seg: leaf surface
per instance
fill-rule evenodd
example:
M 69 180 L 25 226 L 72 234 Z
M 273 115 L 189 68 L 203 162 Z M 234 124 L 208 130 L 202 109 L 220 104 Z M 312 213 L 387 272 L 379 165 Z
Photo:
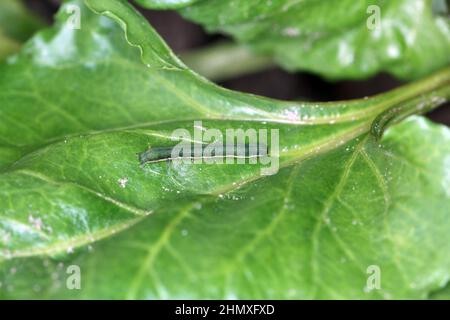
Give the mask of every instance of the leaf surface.
M 141 16 L 125 1 L 88 0 L 90 9 L 75 1 L 82 9 L 81 30 L 70 29 L 64 7 L 55 26 L 36 35 L 15 58 L 0 68 L 0 298 L 383 298 L 426 297 L 430 291 L 443 286 L 450 276 L 448 221 L 450 132 L 418 117 L 391 128 L 379 144 L 370 132 L 414 112 L 436 106 L 449 97 L 449 71 L 445 70 L 429 78 L 388 93 L 368 99 L 321 104 L 277 101 L 223 89 L 198 76 L 182 64 Z M 261 176 L 261 165 L 223 165 L 162 163 L 140 166 L 136 154 L 151 146 L 174 146 L 172 131 L 178 128 L 193 130 L 193 120 L 202 120 L 204 128 L 278 129 L 280 133 L 280 172 L 272 176 Z M 370 265 L 378 265 L 382 271 L 382 289 L 364 292 Z M 66 267 L 78 264 L 82 277 L 82 290 L 68 290 Z

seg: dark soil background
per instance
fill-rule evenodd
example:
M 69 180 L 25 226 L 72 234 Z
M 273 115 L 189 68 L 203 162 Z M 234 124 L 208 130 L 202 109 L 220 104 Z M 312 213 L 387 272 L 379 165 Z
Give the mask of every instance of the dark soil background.
M 380 74 L 365 81 L 342 81 L 330 83 L 313 74 L 301 72 L 297 73 L 289 73 L 279 68 L 274 68 L 269 70 L 218 83 L 223 86 L 234 90 L 246 92 L 284 100 L 298 100 L 331 101 L 364 97 L 383 92 L 401 85 L 401 82 L 386 74 Z M 224 40 L 224 36 L 206 34 L 201 27 L 186 20 L 173 11 L 157 11 L 140 9 L 176 54 L 195 48 L 206 46 L 217 41 Z M 53 15 L 59 7 L 59 0 L 45 0 L 41 1 L 27 0 L 26 4 L 31 10 L 51 23 Z M 450 102 L 426 115 L 432 120 L 450 126 Z

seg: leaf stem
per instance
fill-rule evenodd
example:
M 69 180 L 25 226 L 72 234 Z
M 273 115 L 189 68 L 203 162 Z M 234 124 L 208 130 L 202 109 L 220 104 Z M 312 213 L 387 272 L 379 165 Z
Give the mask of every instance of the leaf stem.
M 181 60 L 192 69 L 201 75 L 212 81 L 224 81 L 239 76 L 256 72 L 274 67 L 275 65 L 271 57 L 255 54 L 246 47 L 229 42 L 221 42 L 209 46 L 180 54 Z
M 372 124 L 372 133 L 379 138 L 380 138 L 387 127 L 400 121 L 411 115 L 418 114 L 422 114 L 432 110 L 450 100 L 450 66 L 428 77 L 384 94 L 385 96 L 390 95 L 394 95 L 390 100 L 389 107 L 376 117 Z

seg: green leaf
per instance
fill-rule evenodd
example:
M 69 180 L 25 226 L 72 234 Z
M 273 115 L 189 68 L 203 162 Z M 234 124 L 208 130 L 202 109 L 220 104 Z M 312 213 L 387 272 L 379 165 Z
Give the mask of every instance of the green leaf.
M 289 70 L 309 70 L 331 79 L 350 78 L 364 78 L 383 71 L 404 79 L 415 79 L 450 63 L 450 27 L 447 8 L 444 0 L 398 0 L 394 1 L 378 0 L 341 0 L 321 1 L 309 0 L 299 1 L 277 0 L 270 1 L 250 0 L 210 0 L 197 2 L 179 10 L 184 16 L 204 26 L 211 32 L 220 32 L 231 35 L 240 43 L 250 46 L 256 53 L 271 54 L 278 63 Z M 138 0 L 141 5 L 152 8 L 161 8 L 161 2 L 156 5 L 154 1 Z M 379 28 L 371 28 L 376 12 L 380 12 Z M 433 14 L 433 3 L 437 12 Z
M 172 9 L 181 8 L 186 6 L 201 1 L 199 0 L 140 0 L 138 1 L 141 5 L 157 9 Z
M 15 0 L 0 0 L 0 60 L 9 55 L 18 51 L 21 43 L 25 41 L 37 30 L 43 26 L 43 23 L 37 18 L 28 12 L 26 8 L 23 5 L 21 1 Z
M 333 103 L 306 103 L 278 101 L 230 91 L 219 87 L 198 76 L 183 65 L 142 17 L 125 1 L 88 0 L 89 10 L 79 1 L 69 2 L 81 7 L 81 30 L 72 29 L 67 23 L 68 14 L 62 7 L 55 26 L 36 35 L 15 58 L 0 67 L 0 297 L 7 298 L 423 298 L 450 279 L 450 265 L 447 208 L 450 203 L 448 162 L 450 133 L 448 129 L 431 124 L 422 118 L 412 118 L 390 129 L 379 143 L 376 135 L 405 116 L 432 108 L 449 98 L 450 69 L 445 69 L 428 78 L 387 93 L 366 99 Z M 221 165 L 160 163 L 140 166 L 136 154 L 152 146 L 173 146 L 172 131 L 180 127 L 192 131 L 193 120 L 202 120 L 204 128 L 278 129 L 280 138 L 280 173 L 272 176 L 261 176 L 261 165 Z M 365 292 L 367 267 L 378 265 L 382 273 L 382 289 Z M 80 266 L 82 290 L 66 289 L 67 269 L 70 265 Z
M 445 287 L 438 289 L 438 290 L 431 293 L 430 298 L 436 300 L 450 300 L 450 283 L 448 283 Z

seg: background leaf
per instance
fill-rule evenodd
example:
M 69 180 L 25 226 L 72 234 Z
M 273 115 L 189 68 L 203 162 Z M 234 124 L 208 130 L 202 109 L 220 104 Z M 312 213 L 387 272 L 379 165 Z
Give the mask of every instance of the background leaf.
M 239 42 L 249 46 L 258 53 L 271 54 L 278 63 L 289 70 L 305 70 L 314 72 L 331 79 L 350 78 L 354 79 L 365 78 L 383 70 L 403 79 L 418 78 L 448 64 L 450 48 L 450 31 L 447 7 L 445 1 L 414 0 L 378 1 L 368 0 L 359 1 L 347 0 L 317 1 L 313 0 L 296 1 L 280 0 L 265 1 L 254 0 L 210 0 L 200 1 L 179 10 L 184 16 L 202 25 L 212 32 L 220 32 L 231 35 Z M 372 30 L 368 28 L 367 22 L 373 14 L 374 6 L 380 9 L 380 28 Z M 159 2 L 140 0 L 136 1 L 147 8 L 163 8 Z M 437 12 L 433 14 L 433 4 Z
M 435 106 L 448 98 L 449 71 L 385 94 L 367 99 L 323 104 L 277 101 L 230 91 L 216 86 L 187 69 L 171 52 L 149 25 L 124 1 L 87 0 L 92 9 L 111 18 L 99 16 L 74 0 L 82 9 L 82 27 L 78 31 L 67 26 L 67 14 L 61 9 L 56 26 L 36 35 L 18 56 L 0 67 L 0 226 L 0 297 L 5 298 L 385 298 L 425 297 L 449 280 L 448 189 L 449 130 L 418 118 L 412 119 L 390 130 L 379 145 L 369 131 L 376 118 L 403 105 Z M 258 165 L 204 165 L 164 163 L 140 167 L 136 154 L 151 146 L 174 145 L 171 135 L 174 128 L 192 129 L 193 120 L 202 120 L 205 128 L 280 129 L 281 169 L 277 175 L 263 178 Z M 382 271 L 382 290 L 364 292 L 368 265 L 379 265 Z M 79 264 L 82 274 L 82 290 L 68 291 L 65 286 L 67 265 Z M 126 28 L 126 38 L 118 25 Z
M 23 5 L 21 1 L 15 0 L 0 0 L 0 60 L 9 55 L 18 51 L 20 47 L 20 44 L 27 40 L 33 33 L 44 25 L 39 19 L 27 11 L 27 10 Z

